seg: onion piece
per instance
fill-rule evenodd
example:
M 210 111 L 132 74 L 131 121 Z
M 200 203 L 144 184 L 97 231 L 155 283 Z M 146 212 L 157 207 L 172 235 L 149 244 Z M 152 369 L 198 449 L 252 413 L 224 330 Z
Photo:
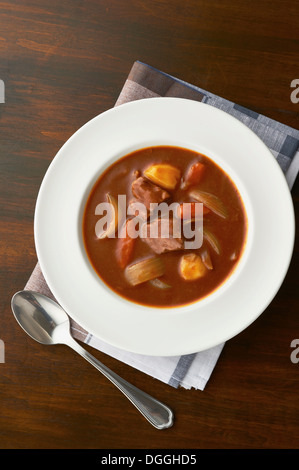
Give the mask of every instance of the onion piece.
M 239 255 L 238 254 L 236 250 L 230 255 L 229 259 L 232 261 L 236 261 L 237 260 Z
M 203 235 L 204 239 L 208 242 L 215 252 L 219 255 L 221 251 L 220 244 L 218 239 L 210 230 L 205 227 L 203 227 Z
M 138 262 L 132 265 L 128 266 L 125 270 L 125 274 L 126 278 L 130 285 L 135 286 L 142 283 L 146 282 L 161 276 L 164 274 L 164 266 L 160 258 L 156 257 L 153 258 L 149 258 Z
M 167 289 L 171 288 L 171 286 L 163 281 L 157 278 L 154 279 L 149 281 L 150 284 L 155 287 L 161 289 Z
M 201 253 L 201 258 L 203 262 L 207 268 L 207 269 L 212 270 L 213 270 L 213 265 L 209 251 L 206 249 L 204 249 Z
M 97 238 L 102 239 L 112 237 L 114 238 L 118 227 L 119 214 L 119 210 L 117 201 L 114 196 L 113 196 L 108 193 L 106 196 L 109 204 L 112 206 L 113 210 L 113 214 L 109 223 L 106 229 L 103 228 L 103 225 L 101 219 L 97 222 L 95 229 L 95 231 Z M 95 213 L 97 214 L 97 210 Z
M 199 202 L 203 203 L 205 206 L 213 212 L 220 216 L 224 218 L 228 218 L 228 212 L 226 208 L 220 199 L 215 195 L 208 192 L 203 191 L 196 189 L 195 189 L 189 192 L 190 196 Z
M 187 220 L 188 221 L 192 220 L 196 220 L 200 217 L 197 216 L 197 204 L 201 204 L 202 203 L 194 202 L 186 202 L 179 204 L 177 208 L 177 217 L 183 220 L 183 221 Z M 211 211 L 204 205 L 202 205 L 202 216 L 209 213 Z

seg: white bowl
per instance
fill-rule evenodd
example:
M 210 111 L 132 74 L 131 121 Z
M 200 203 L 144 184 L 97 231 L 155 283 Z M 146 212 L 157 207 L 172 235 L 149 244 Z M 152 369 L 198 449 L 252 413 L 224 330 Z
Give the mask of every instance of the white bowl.
M 204 350 L 226 341 L 241 332 L 264 311 L 278 291 L 286 274 L 292 255 L 294 240 L 294 213 L 291 195 L 284 176 L 274 157 L 261 140 L 243 124 L 226 113 L 208 105 L 180 98 L 153 98 L 128 103 L 105 112 L 91 120 L 75 133 L 63 146 L 50 165 L 41 186 L 36 205 L 35 220 L 35 238 L 37 254 L 44 277 L 57 300 L 73 319 L 90 333 L 115 346 L 136 353 L 152 355 L 179 355 Z M 103 283 L 91 266 L 85 252 L 82 239 L 82 216 L 86 200 L 93 185 L 104 169 L 117 159 L 137 149 L 156 145 L 174 145 L 197 151 L 211 158 L 230 175 L 238 188 L 246 209 L 248 220 L 248 234 L 244 253 L 232 275 L 211 295 L 193 304 L 172 308 L 154 308 L 138 305 L 119 296 Z

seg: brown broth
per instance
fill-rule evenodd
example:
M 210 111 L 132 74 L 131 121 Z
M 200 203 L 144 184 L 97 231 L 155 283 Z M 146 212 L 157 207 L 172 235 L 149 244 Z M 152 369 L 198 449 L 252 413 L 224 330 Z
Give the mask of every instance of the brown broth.
M 83 217 L 83 237 L 85 249 L 92 267 L 107 286 L 122 297 L 139 304 L 161 307 L 173 307 L 195 302 L 212 293 L 228 278 L 236 266 L 241 256 L 245 244 L 247 231 L 247 219 L 245 209 L 239 193 L 235 185 L 227 174 L 209 158 L 194 151 L 178 147 L 164 146 L 158 146 L 141 149 L 123 157 L 111 165 L 98 179 L 91 191 L 86 204 Z M 165 274 L 160 278 L 172 287 L 168 289 L 160 289 L 147 282 L 134 287 L 129 285 L 123 271 L 118 265 L 115 254 L 117 238 L 98 239 L 95 234 L 95 225 L 100 216 L 95 216 L 95 207 L 101 202 L 107 202 L 106 193 L 112 194 L 116 199 L 118 195 L 126 195 L 128 203 L 133 198 L 131 187 L 132 183 L 136 177 L 136 170 L 141 174 L 150 165 L 156 163 L 169 163 L 179 168 L 183 176 L 191 164 L 198 161 L 202 162 L 206 167 L 204 176 L 199 185 L 200 189 L 214 194 L 219 197 L 228 210 L 229 216 L 225 219 L 211 212 L 204 216 L 204 225 L 212 231 L 220 242 L 221 248 L 220 255 L 214 252 L 205 240 L 201 249 L 195 250 L 186 250 L 155 255 L 146 243 L 139 238 L 136 243 L 132 264 L 137 261 L 154 255 L 162 257 L 165 268 Z M 208 271 L 204 277 L 194 281 L 186 281 L 180 276 L 178 267 L 180 259 L 183 253 L 192 252 L 200 252 L 204 247 L 208 248 L 213 264 L 213 270 Z M 172 201 L 179 202 L 190 201 L 186 196 L 186 191 L 177 188 L 172 194 Z

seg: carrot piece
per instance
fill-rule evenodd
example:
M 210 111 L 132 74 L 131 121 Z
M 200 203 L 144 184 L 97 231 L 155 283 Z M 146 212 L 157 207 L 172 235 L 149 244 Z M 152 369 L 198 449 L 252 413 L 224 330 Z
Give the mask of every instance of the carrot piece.
M 186 176 L 184 184 L 184 188 L 187 188 L 194 185 L 198 184 L 201 180 L 204 174 L 205 170 L 205 165 L 199 162 L 195 162 L 189 169 Z
M 131 238 L 128 233 L 128 229 L 127 226 L 131 219 L 128 219 L 122 228 L 122 236 L 118 237 L 117 241 L 116 252 L 115 251 L 117 261 L 119 265 L 124 270 L 131 260 L 133 255 L 136 239 L 137 238 Z

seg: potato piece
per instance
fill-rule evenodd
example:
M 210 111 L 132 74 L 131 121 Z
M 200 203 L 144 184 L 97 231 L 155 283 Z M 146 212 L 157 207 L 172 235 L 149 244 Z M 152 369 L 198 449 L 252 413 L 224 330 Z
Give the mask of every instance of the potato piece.
M 181 173 L 179 169 L 169 164 L 154 164 L 149 167 L 144 171 L 144 175 L 150 180 L 155 183 L 164 188 L 172 190 L 176 187 L 181 177 Z
M 185 280 L 190 281 L 196 280 L 202 277 L 207 273 L 207 269 L 202 260 L 201 257 L 193 253 L 182 255 L 180 262 L 179 268 L 180 274 Z

